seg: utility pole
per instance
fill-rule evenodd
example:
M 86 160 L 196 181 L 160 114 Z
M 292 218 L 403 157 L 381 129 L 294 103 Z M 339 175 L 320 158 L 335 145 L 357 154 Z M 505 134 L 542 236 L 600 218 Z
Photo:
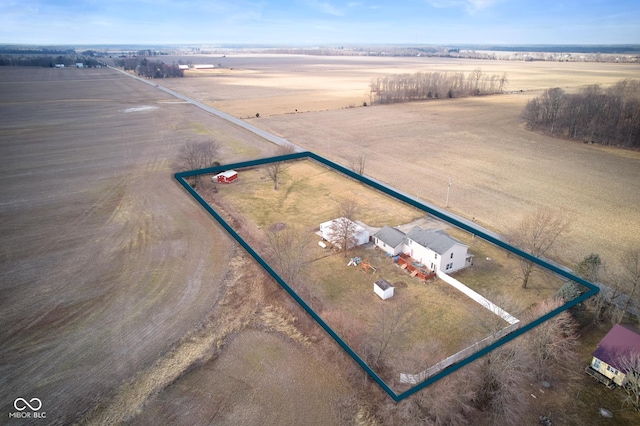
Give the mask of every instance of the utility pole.
M 452 183 L 452 181 L 450 177 L 448 180 L 448 185 L 446 197 L 446 203 L 445 207 L 448 208 L 449 206 L 449 198 L 450 190 Z

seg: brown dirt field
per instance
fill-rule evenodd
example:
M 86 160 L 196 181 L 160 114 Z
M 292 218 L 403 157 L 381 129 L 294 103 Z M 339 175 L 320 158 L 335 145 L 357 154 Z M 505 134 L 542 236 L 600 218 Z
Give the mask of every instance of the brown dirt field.
M 172 164 L 183 141 L 211 136 L 232 142 L 223 148 L 222 158 L 233 160 L 268 155 L 272 147 L 262 140 L 134 80 L 110 70 L 0 68 L 0 157 L 0 232 L 4 238 L 0 254 L 0 281 L 3 295 L 0 306 L 4 318 L 0 327 L 0 397 L 3 413 L 11 412 L 13 399 L 23 395 L 40 397 L 50 423 L 72 423 L 96 404 L 106 404 L 116 388 L 159 357 L 184 335 L 201 323 L 222 295 L 221 280 L 225 274 L 233 242 L 172 178 Z
M 339 424 L 338 401 L 345 393 L 344 382 L 330 365 L 312 357 L 306 350 L 296 346 L 276 335 L 250 329 L 240 333 L 232 340 L 217 359 L 183 376 L 145 408 L 144 412 L 129 424 L 156 425 L 159 419 L 172 424 L 181 425 L 205 424 L 228 425 L 262 425 L 266 424 L 293 425 L 299 424 L 320 425 Z

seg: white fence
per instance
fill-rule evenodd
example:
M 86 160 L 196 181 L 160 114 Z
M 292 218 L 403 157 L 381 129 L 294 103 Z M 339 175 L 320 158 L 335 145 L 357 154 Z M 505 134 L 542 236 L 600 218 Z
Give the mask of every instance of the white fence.
M 488 337 L 472 345 L 441 361 L 429 368 L 416 375 L 400 373 L 400 383 L 417 384 L 458 362 L 486 347 L 520 327 L 520 321 L 510 314 L 484 297 L 449 275 L 440 271 L 436 271 L 437 277 L 455 288 L 509 323 L 509 325 L 495 334 Z
M 436 271 L 437 277 L 449 284 L 494 313 L 499 316 L 512 325 L 517 323 L 519 320 L 485 298 L 454 278 L 440 271 Z
M 468 357 L 514 331 L 519 328 L 521 324 L 519 321 L 506 327 L 495 334 L 475 343 L 474 344 L 439 362 L 426 370 L 414 375 L 415 374 L 410 374 L 400 373 L 400 383 L 417 384 L 436 374 L 454 364 Z

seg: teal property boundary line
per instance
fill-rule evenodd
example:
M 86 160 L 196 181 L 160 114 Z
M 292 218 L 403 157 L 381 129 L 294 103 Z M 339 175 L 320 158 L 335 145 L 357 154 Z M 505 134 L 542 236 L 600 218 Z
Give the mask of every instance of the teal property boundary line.
M 291 154 L 177 173 L 173 176 L 194 198 L 287 292 L 369 375 L 394 401 L 398 402 L 417 392 L 532 329 L 553 317 L 597 294 L 600 290 L 597 286 L 573 274 L 566 270 L 521 250 L 471 225 L 398 192 L 387 186 L 354 172 L 349 169 L 311 152 L 300 152 Z M 541 317 L 525 325 L 475 353 L 400 394 L 396 393 L 359 356 L 276 272 L 194 189 L 188 183 L 185 178 L 203 174 L 211 174 L 233 169 L 240 169 L 264 165 L 275 162 L 295 160 L 310 159 L 382 192 L 466 231 L 572 281 L 579 283 L 589 289 L 584 294 Z

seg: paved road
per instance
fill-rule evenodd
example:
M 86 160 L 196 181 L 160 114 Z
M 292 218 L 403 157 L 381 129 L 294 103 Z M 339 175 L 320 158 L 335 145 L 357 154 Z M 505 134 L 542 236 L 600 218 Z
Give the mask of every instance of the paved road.
M 122 70 L 121 69 L 109 66 L 110 68 L 158 89 L 162 91 L 197 107 L 209 113 L 219 117 L 247 130 L 269 141 L 279 145 L 290 145 L 298 152 L 306 151 L 306 149 L 296 145 L 283 138 L 274 135 L 244 121 L 183 95 L 170 89 L 161 86 L 152 81 L 133 75 Z

